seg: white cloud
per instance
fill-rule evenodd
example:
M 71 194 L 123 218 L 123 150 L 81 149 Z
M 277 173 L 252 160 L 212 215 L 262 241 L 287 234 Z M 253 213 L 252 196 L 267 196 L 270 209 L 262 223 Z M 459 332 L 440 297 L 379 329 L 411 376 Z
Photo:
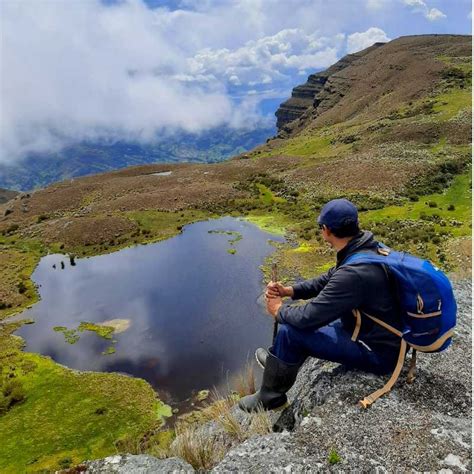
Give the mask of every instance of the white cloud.
M 127 0 L 110 5 L 94 0 L 83 2 L 6 2 L 2 4 L 1 26 L 2 30 L 1 57 L 2 64 L 0 162 L 9 162 L 33 152 L 56 150 L 69 143 L 85 140 L 124 138 L 151 141 L 159 133 L 177 128 L 193 132 L 227 124 L 234 126 L 248 125 L 258 119 L 255 97 L 263 97 L 269 88 L 288 94 L 299 71 L 326 67 L 336 61 L 344 42 L 344 35 L 339 33 L 325 36 L 316 32 L 314 21 L 310 33 L 293 26 L 296 21 L 306 26 L 313 6 L 302 0 L 299 5 L 287 6 L 275 0 L 260 2 L 244 0 L 227 4 L 210 1 L 193 10 L 150 9 L 140 0 Z M 259 92 L 251 100 L 233 99 L 229 91 L 238 98 L 240 89 L 256 88 Z M 292 28 L 280 28 L 285 24 Z
M 343 34 L 338 34 L 330 38 L 320 37 L 315 34 L 305 34 L 301 29 L 285 29 L 274 35 L 250 41 L 243 46 L 234 50 L 230 50 L 226 48 L 218 49 L 206 48 L 196 53 L 189 61 L 190 70 L 198 77 L 217 78 L 238 85 L 244 84 L 248 85 L 269 84 L 274 81 L 281 81 L 290 70 L 299 70 L 325 68 L 337 61 L 339 51 L 345 38 Z
M 373 25 L 382 7 L 403 9 L 400 0 L 353 0 L 345 2 L 328 2 L 324 0 L 231 0 L 175 1 L 179 8 L 174 10 L 164 7 L 150 8 L 141 0 L 119 0 L 107 3 L 101 0 L 72 1 L 68 2 L 28 0 L 1 1 L 2 5 L 1 27 L 1 113 L 0 162 L 13 161 L 29 152 L 57 149 L 66 144 L 86 139 L 113 138 L 150 140 L 162 132 L 180 128 L 191 132 L 228 124 L 236 127 L 259 119 L 256 110 L 259 99 L 286 97 L 302 77 L 337 61 L 345 51 L 358 51 L 377 41 L 389 41 L 384 31 L 375 27 L 346 37 L 345 33 L 364 10 L 363 29 Z M 424 0 L 403 0 L 412 9 L 426 7 Z M 426 13 L 438 20 L 443 12 L 429 8 Z
M 348 36 L 347 41 L 347 53 L 353 53 L 362 50 L 372 45 L 377 42 L 386 42 L 390 41 L 386 34 L 382 29 L 376 27 L 372 27 L 364 32 L 357 32 L 352 34 Z
M 431 21 L 435 21 L 439 19 L 446 18 L 446 15 L 438 9 L 436 8 L 431 8 L 426 14 L 426 18 L 430 20 Z
M 427 20 L 432 21 L 436 21 L 447 17 L 443 12 L 436 8 L 430 8 L 424 0 L 403 0 L 404 4 L 412 8 L 414 13 L 422 13 Z
M 154 15 L 142 2 L 134 1 L 106 7 L 98 2 L 73 2 L 3 3 L 2 8 L 2 93 L 1 98 L 2 128 L 0 161 L 11 161 L 29 152 L 56 149 L 71 141 L 122 136 L 149 140 L 162 128 L 182 128 L 191 132 L 233 120 L 234 107 L 221 84 L 185 84 L 175 79 L 174 74 L 186 70 L 186 59 L 178 49 L 164 37 L 154 23 Z

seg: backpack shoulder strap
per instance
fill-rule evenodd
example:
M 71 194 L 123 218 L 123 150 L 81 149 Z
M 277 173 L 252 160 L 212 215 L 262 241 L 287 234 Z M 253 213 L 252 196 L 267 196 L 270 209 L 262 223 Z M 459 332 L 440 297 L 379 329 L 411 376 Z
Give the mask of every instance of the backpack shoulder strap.
M 405 356 L 407 348 L 407 343 L 402 338 L 401 343 L 400 350 L 396 366 L 392 375 L 388 381 L 383 387 L 369 395 L 362 400 L 359 401 L 359 405 L 364 408 L 367 408 L 375 402 L 379 398 L 390 391 L 398 379 L 404 364 Z

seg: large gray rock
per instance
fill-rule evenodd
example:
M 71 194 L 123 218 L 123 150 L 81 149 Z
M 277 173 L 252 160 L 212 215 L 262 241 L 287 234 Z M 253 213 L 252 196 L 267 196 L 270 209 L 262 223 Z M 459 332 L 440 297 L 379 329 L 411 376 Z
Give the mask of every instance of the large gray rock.
M 387 378 L 353 371 L 346 371 L 336 364 L 309 359 L 301 369 L 296 384 L 289 393 L 291 404 L 274 422 L 275 434 L 251 438 L 229 451 L 213 472 L 279 473 L 288 472 L 402 472 L 415 471 L 472 472 L 471 431 L 471 383 L 472 377 L 471 336 L 471 283 L 466 281 L 454 284 L 459 308 L 457 329 L 453 345 L 442 354 L 419 354 L 418 373 L 415 383 L 411 385 L 405 383 L 406 370 L 401 376 L 393 391 L 376 402 L 371 408 L 364 410 L 358 407 L 357 401 L 383 385 Z
M 191 465 L 190 465 L 183 460 L 177 457 L 165 459 L 160 459 L 147 455 L 128 455 L 117 455 L 98 460 L 88 462 L 83 464 L 86 474 L 134 474 L 171 473 L 176 474 L 193 473 L 195 472 Z

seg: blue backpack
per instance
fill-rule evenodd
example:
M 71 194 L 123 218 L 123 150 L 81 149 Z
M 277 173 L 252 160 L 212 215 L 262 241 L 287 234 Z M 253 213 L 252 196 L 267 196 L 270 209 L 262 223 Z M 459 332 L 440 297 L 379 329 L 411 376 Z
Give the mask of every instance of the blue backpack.
M 389 391 L 397 380 L 403 367 L 406 351 L 412 347 L 412 358 L 407 378 L 408 384 L 415 380 L 416 360 L 416 351 L 425 352 L 439 352 L 445 350 L 450 344 L 456 322 L 456 316 L 457 308 L 451 284 L 449 280 L 444 273 L 429 262 L 403 252 L 394 251 L 380 243 L 378 253 L 370 252 L 359 252 L 351 255 L 344 261 L 342 265 L 375 264 L 381 264 L 385 266 L 394 278 L 401 315 L 401 331 L 380 320 L 376 315 L 362 314 L 401 338 L 401 345 L 398 363 L 392 376 L 384 387 L 359 402 L 365 409 L 369 406 L 378 398 Z M 361 312 L 358 308 L 353 310 L 356 320 L 356 326 L 352 339 L 356 341 L 361 323 Z

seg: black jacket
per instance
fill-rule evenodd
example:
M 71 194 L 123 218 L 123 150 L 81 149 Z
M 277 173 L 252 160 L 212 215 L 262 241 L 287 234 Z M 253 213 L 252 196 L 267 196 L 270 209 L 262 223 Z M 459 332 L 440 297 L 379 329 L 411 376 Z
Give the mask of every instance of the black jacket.
M 277 316 L 278 322 L 287 324 L 304 329 L 315 329 L 326 325 L 336 320 L 341 319 L 344 328 L 352 335 L 356 320 L 352 312 L 353 309 L 357 308 L 386 322 L 395 328 L 400 329 L 400 314 L 397 308 L 397 299 L 395 295 L 395 286 L 389 271 L 379 264 L 362 264 L 351 266 L 341 266 L 345 258 L 354 253 L 361 251 L 376 251 L 377 243 L 371 232 L 362 232 L 349 242 L 347 246 L 337 253 L 337 264 L 326 273 L 314 279 L 301 282 L 293 286 L 294 292 L 293 300 L 311 300 L 304 305 L 283 305 L 280 309 Z M 362 315 L 362 323 L 358 339 L 377 352 L 390 353 L 400 350 L 400 338 Z

